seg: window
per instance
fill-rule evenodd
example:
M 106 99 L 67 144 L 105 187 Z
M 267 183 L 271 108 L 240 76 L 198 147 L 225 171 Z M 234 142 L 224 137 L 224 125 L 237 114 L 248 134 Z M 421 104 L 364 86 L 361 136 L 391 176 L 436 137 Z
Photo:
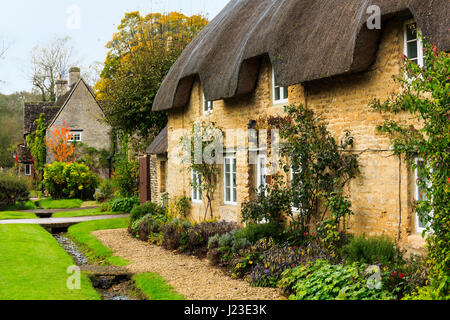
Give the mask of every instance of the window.
M 225 204 L 230 204 L 234 205 L 237 204 L 237 195 L 236 172 L 236 156 L 225 156 L 224 161 L 224 199 Z
M 425 196 L 425 191 L 421 185 L 418 182 L 423 181 L 427 184 L 426 178 L 421 175 L 419 169 L 417 168 L 415 170 L 415 200 L 419 202 L 427 200 Z M 416 214 L 416 228 L 418 232 L 423 232 L 427 227 L 427 223 Z M 424 165 L 424 163 L 423 159 L 417 158 L 415 159 L 416 165 L 418 167 L 420 167 Z
M 198 172 L 194 170 L 193 169 L 191 173 L 192 193 L 192 201 L 195 202 L 202 202 L 202 191 L 201 187 L 202 183 L 201 174 Z
M 30 164 L 25 164 L 25 175 L 29 176 L 30 175 L 32 174 L 32 165 Z
M 215 102 L 206 100 L 205 96 L 203 94 L 203 113 L 206 114 L 211 114 L 213 111 L 213 105 L 214 103 Z
M 82 140 L 82 132 L 80 131 L 72 131 L 71 134 L 72 135 L 72 139 L 69 139 L 70 142 L 81 142 Z
M 258 157 L 257 170 L 257 187 L 259 191 L 262 188 L 267 186 L 267 159 L 266 155 L 259 155 Z
M 407 21 L 404 26 L 404 54 L 407 58 L 421 66 L 425 65 L 424 64 L 423 46 L 422 39 L 419 38 L 418 33 L 420 30 L 417 29 L 417 24 L 413 21 Z
M 288 87 L 281 87 L 276 84 L 275 79 L 275 74 L 273 68 L 272 70 L 272 74 L 273 94 L 273 103 L 276 104 L 287 103 L 289 102 L 288 97 Z

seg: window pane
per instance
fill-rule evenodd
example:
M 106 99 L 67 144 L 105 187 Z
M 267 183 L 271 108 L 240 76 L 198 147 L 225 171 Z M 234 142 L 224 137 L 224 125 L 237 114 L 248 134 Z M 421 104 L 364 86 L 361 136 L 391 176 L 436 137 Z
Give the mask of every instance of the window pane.
M 417 39 L 417 37 L 416 24 L 414 23 L 412 24 L 408 24 L 406 28 L 408 29 L 406 31 L 407 35 L 407 41 Z
M 231 201 L 236 202 L 237 200 L 237 189 L 235 188 L 233 188 L 233 200 Z
M 283 94 L 283 99 L 288 99 L 288 87 L 283 87 L 283 91 L 284 95 Z
M 409 59 L 413 59 L 418 57 L 417 47 L 418 49 L 417 42 L 415 41 L 407 44 L 407 54 Z
M 280 87 L 276 87 L 275 90 L 275 96 L 274 100 L 276 101 L 280 100 Z
M 229 202 L 231 201 L 230 196 L 230 188 L 226 188 L 226 201 Z

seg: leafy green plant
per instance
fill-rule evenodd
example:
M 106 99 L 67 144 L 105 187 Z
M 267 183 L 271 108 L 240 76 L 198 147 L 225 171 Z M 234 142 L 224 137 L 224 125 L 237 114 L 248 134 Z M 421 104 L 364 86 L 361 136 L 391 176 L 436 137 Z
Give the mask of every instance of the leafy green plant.
M 33 159 L 35 170 L 38 174 L 39 180 L 43 180 L 43 170 L 46 163 L 47 150 L 46 141 L 46 135 L 45 114 L 41 114 L 39 118 L 35 121 L 36 127 L 36 131 L 27 136 L 27 142 Z
M 371 275 L 364 272 L 364 265 L 356 263 L 349 265 L 344 265 L 338 264 L 336 265 L 330 264 L 327 260 L 319 259 L 312 263 L 308 263 L 292 269 L 288 269 L 283 272 L 279 286 L 285 293 L 290 294 L 289 299 L 294 300 L 389 300 L 395 297 L 391 294 L 383 289 L 369 288 L 368 283 L 368 277 Z
M 130 215 L 130 221 L 133 222 L 147 215 L 157 216 L 161 216 L 162 217 L 166 216 L 166 209 L 150 201 L 143 204 L 136 206 L 131 210 Z
M 330 211 L 335 215 L 337 224 L 345 214 L 351 214 L 347 209 L 339 213 L 333 210 L 339 207 L 331 205 L 339 201 L 338 197 L 343 198 L 342 191 L 346 184 L 359 173 L 357 155 L 347 152 L 353 145 L 353 138 L 348 131 L 338 144 L 320 117 L 316 116 L 313 111 L 302 106 L 291 105 L 285 107 L 286 116 L 273 116 L 262 120 L 270 127 L 279 129 L 281 142 L 280 147 L 282 157 L 280 163 L 284 171 L 291 176 L 290 186 L 285 190 L 290 198 L 291 207 L 297 208 L 295 216 L 291 209 L 289 216 L 294 228 L 306 232 L 310 231 L 312 220 L 321 222 Z
M 129 135 L 123 134 L 120 137 L 122 144 L 120 151 L 116 153 L 113 159 L 114 163 L 114 170 L 112 179 L 115 186 L 117 187 L 120 198 L 121 197 L 129 198 L 137 195 L 138 191 L 139 181 L 139 165 L 137 161 L 129 155 L 130 141 Z
M 380 263 L 385 264 L 392 264 L 401 259 L 402 259 L 402 253 L 394 241 L 390 238 L 385 236 L 367 237 L 364 235 L 353 238 L 348 244 L 342 247 L 341 252 L 341 256 L 348 261 L 353 262 L 361 262 L 371 264 Z
M 242 238 L 247 239 L 250 243 L 255 244 L 259 240 L 265 238 L 271 238 L 280 240 L 283 236 L 283 226 L 277 223 L 265 223 L 261 224 L 250 224 L 245 227 L 237 232 L 235 236 L 235 242 Z
M 54 200 L 65 198 L 87 200 L 93 198 L 98 182 L 97 177 L 92 173 L 88 167 L 82 164 L 72 163 L 55 162 L 52 164 L 46 165 L 44 171 L 44 178 L 43 182 L 47 190 Z
M 22 206 L 28 201 L 29 197 L 28 183 L 24 178 L 18 177 L 14 175 L 0 172 L 0 207 L 4 207 L 13 206 L 18 202 L 19 206 Z
M 278 182 L 274 184 L 274 185 L 260 188 L 257 192 L 256 198 L 252 200 L 244 202 L 241 210 L 242 222 L 247 223 L 259 223 L 263 222 L 282 223 L 286 215 L 290 213 L 291 209 L 291 200 L 288 192 L 285 191 L 284 183 Z
M 186 218 L 191 208 L 191 198 L 185 196 L 181 196 L 174 201 L 175 203 L 175 207 L 178 214 L 179 215 L 183 218 Z
M 112 212 L 131 212 L 134 207 L 138 205 L 139 205 L 139 199 L 136 197 L 132 197 L 128 198 L 119 198 L 115 199 L 110 202 L 110 208 Z
M 419 126 L 407 122 L 390 120 L 378 127 L 379 131 L 389 136 L 392 144 L 394 154 L 401 156 L 406 156 L 411 166 L 416 169 L 421 177 L 417 182 L 424 194 L 424 200 L 416 203 L 415 212 L 425 223 L 427 227 L 424 233 L 428 233 L 428 249 L 430 276 L 430 288 L 421 291 L 442 297 L 448 295 L 450 287 L 448 270 L 450 270 L 450 234 L 449 230 L 450 216 L 449 196 L 450 192 L 450 181 L 449 176 L 450 158 L 449 145 L 450 137 L 449 104 L 450 106 L 449 81 L 450 55 L 427 43 L 424 52 L 425 61 L 424 68 L 405 58 L 404 75 L 398 78 L 397 82 L 401 85 L 402 89 L 390 99 L 384 102 L 375 99 L 370 105 L 374 110 L 381 113 L 396 114 L 403 112 L 407 112 L 415 119 Z M 423 159 L 423 165 L 417 165 L 415 161 L 417 157 Z
M 108 179 L 103 179 L 100 183 L 98 187 L 95 192 L 94 197 L 96 201 L 101 202 L 105 202 L 113 198 L 115 190 L 115 187 L 112 181 Z

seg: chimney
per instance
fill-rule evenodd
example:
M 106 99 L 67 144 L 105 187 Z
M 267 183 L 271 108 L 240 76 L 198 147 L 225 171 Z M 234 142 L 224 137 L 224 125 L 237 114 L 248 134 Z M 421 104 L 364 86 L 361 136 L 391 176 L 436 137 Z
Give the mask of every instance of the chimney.
M 77 83 L 81 76 L 80 73 L 80 68 L 76 67 L 71 67 L 69 71 L 69 87 L 71 87 Z
M 56 82 L 56 97 L 58 98 L 63 95 L 67 92 L 67 80 L 62 80 L 61 75 L 60 73 Z

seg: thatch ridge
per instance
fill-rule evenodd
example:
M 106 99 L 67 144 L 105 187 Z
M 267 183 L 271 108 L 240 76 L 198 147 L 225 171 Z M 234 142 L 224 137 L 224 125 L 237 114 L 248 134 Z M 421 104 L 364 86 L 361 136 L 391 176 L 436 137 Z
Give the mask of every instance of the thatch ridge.
M 372 4 L 379 5 L 384 20 L 397 16 L 413 15 L 426 38 L 443 50 L 450 51 L 450 40 L 448 31 L 450 4 L 449 0 L 338 0 L 231 0 L 228 4 L 199 34 L 187 47 L 173 66 L 157 94 L 153 106 L 153 110 L 164 110 L 187 105 L 195 76 L 199 76 L 207 100 L 220 100 L 251 92 L 256 81 L 259 57 L 268 55 L 273 66 L 277 82 L 281 85 L 286 86 L 329 77 L 366 70 L 374 60 L 380 35 L 380 30 L 368 30 L 366 24 L 368 16 L 367 9 Z

